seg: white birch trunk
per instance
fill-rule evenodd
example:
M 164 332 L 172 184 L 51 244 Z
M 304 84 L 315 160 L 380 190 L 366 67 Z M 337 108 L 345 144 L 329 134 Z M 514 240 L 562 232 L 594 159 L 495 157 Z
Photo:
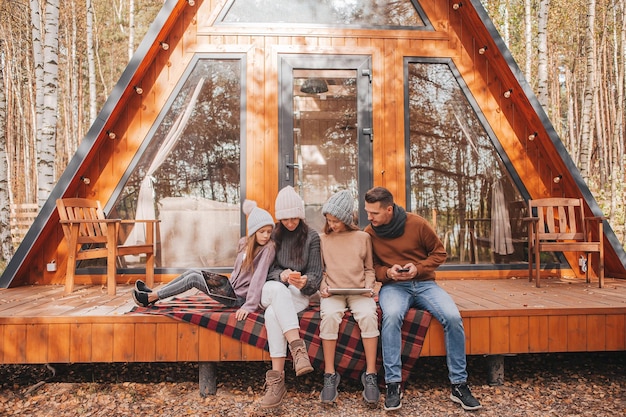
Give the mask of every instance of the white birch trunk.
M 533 54 L 532 37 L 532 20 L 531 15 L 532 9 L 531 0 L 524 0 L 524 27 L 525 55 L 525 77 L 528 83 L 532 85 L 531 81 L 532 75 L 532 58 Z
M 43 70 L 42 85 L 37 87 L 37 96 L 42 95 L 42 107 L 37 109 L 41 116 L 41 127 L 37 138 L 38 146 L 37 150 L 38 156 L 37 168 L 38 176 L 38 191 L 37 200 L 40 208 L 46 202 L 55 184 L 55 164 L 58 102 L 58 38 L 59 16 L 59 0 L 45 0 L 45 12 L 43 36 Z
M 43 23 L 39 0 L 30 0 L 31 13 L 32 55 L 35 79 L 34 102 L 35 104 L 34 109 L 35 113 L 33 129 L 33 138 L 39 138 L 42 121 L 43 96 L 40 92 L 43 85 L 43 38 Z
M 14 252 L 12 238 L 10 230 L 10 212 L 9 175 L 7 146 L 6 135 L 6 125 L 7 105 L 5 92 L 7 83 L 6 84 L 4 73 L 5 64 L 4 60 L 5 56 L 4 50 L 5 46 L 5 42 L 0 39 L 0 139 L 0 263 L 8 262 L 12 257 Z
M 93 30 L 94 32 L 94 19 L 93 17 L 94 13 L 92 0 L 86 0 L 86 21 L 87 43 L 88 78 L 89 90 L 89 105 L 90 123 L 94 122 L 97 116 L 97 99 L 96 78 L 95 55 Z
M 72 27 L 70 63 L 70 70 L 66 72 L 68 79 L 67 84 L 70 89 L 68 96 L 69 103 L 68 116 L 68 127 L 65 142 L 66 161 L 69 161 L 77 149 L 78 141 L 82 136 L 81 128 L 81 89 L 80 85 L 81 75 L 81 71 L 79 55 L 77 48 L 78 36 L 78 19 L 77 15 L 76 2 L 72 0 L 71 4 L 72 8 Z M 94 121 L 90 119 L 90 124 Z
M 128 46 L 128 60 L 131 61 L 134 51 L 134 45 L 135 23 L 135 4 L 134 0 L 129 0 L 129 23 Z
M 593 125 L 596 83 L 595 77 L 596 69 L 595 25 L 595 0 L 588 0 L 586 38 L 586 80 L 582 107 L 581 124 L 580 159 L 579 167 L 582 176 L 586 181 L 589 177 L 590 167 L 590 160 L 593 141 Z
M 548 42 L 547 38 L 548 32 L 548 20 L 550 0 L 540 0 L 539 3 L 537 39 L 538 37 L 538 54 L 537 59 L 538 63 L 537 78 L 537 97 L 539 102 L 547 112 L 549 103 L 548 84 Z

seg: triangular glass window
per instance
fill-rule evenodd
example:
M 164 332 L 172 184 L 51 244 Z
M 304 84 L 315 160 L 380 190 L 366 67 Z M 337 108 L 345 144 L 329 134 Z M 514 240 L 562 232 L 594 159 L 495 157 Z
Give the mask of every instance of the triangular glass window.
M 455 67 L 447 61 L 408 58 L 406 67 L 407 117 L 407 135 L 408 209 L 430 220 L 444 243 L 448 256 L 447 264 L 485 264 L 527 267 L 527 229 L 523 218 L 527 216 L 523 187 L 495 136 L 484 119 Z
M 256 24 L 292 25 L 296 24 L 338 27 L 347 27 L 389 29 L 427 29 L 432 28 L 418 3 L 411 0 L 403 0 L 392 2 L 382 2 L 373 0 L 231 0 L 218 20 L 222 23 L 231 24 L 241 23 Z
M 137 219 L 160 219 L 157 247 L 157 266 L 164 268 L 181 268 L 202 267 L 215 269 L 232 267 L 235 259 L 237 243 L 241 235 L 240 193 L 241 189 L 242 94 L 245 90 L 243 70 L 245 66 L 241 59 L 224 57 L 206 57 L 196 56 L 197 60 L 163 109 L 146 142 L 143 152 L 139 152 L 129 169 L 129 176 L 111 211 L 114 217 Z M 133 243 L 144 241 L 142 229 L 134 228 L 124 240 Z

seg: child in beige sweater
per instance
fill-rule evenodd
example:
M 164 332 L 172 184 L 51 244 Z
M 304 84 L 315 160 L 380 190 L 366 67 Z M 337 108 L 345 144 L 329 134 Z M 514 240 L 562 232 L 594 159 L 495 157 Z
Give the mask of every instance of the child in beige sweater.
M 360 329 L 366 360 L 366 369 L 361 378 L 364 387 L 363 396 L 367 404 L 376 405 L 380 395 L 377 380 L 376 360 L 379 334 L 378 323 L 377 306 L 373 297 L 375 280 L 370 236 L 355 225 L 353 212 L 354 198 L 348 191 L 340 191 L 332 196 L 323 206 L 322 213 L 326 219 L 324 233 L 321 237 L 321 247 L 324 275 L 320 288 L 321 300 L 321 316 L 320 331 L 325 363 L 324 386 L 319 397 L 322 403 L 331 403 L 336 400 L 340 376 L 335 370 L 335 354 L 339 328 L 345 311 L 349 308 Z M 357 293 L 339 294 L 332 289 L 364 289 Z

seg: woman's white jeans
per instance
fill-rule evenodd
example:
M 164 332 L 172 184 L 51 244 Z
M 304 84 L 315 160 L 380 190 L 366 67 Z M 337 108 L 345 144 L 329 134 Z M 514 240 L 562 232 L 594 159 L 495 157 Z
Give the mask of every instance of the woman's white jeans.
M 299 329 L 299 319 L 297 314 L 309 305 L 309 297 L 301 294 L 299 289 L 291 285 L 288 287 L 277 281 L 267 281 L 263 286 L 261 298 L 261 304 L 265 311 L 264 315 L 270 355 L 271 358 L 275 358 L 286 357 L 287 349 L 287 341 L 283 333 L 293 329 Z

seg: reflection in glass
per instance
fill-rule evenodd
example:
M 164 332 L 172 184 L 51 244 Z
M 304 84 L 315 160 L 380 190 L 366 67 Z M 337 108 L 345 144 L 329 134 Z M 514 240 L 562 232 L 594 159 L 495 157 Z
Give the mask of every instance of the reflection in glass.
M 248 23 L 268 23 L 311 24 L 369 27 L 421 27 L 425 26 L 416 9 L 410 0 L 390 2 L 381 2 L 373 0 L 254 0 L 234 0 L 223 20 L 227 23 L 241 22 Z
M 356 70 L 294 70 L 293 112 L 294 116 L 293 122 L 294 130 L 293 136 L 294 150 L 294 186 L 305 202 L 306 222 L 316 230 L 321 231 L 324 221 L 321 211 L 323 203 L 335 192 L 346 189 L 352 192 L 356 199 L 358 195 L 358 151 Z
M 217 59 L 200 59 L 168 108 L 163 108 L 165 114 L 150 140 L 149 145 L 132 173 L 115 205 L 116 215 L 122 218 L 139 218 L 153 216 L 160 220 L 160 267 L 233 267 L 237 241 L 240 235 L 240 148 L 241 64 L 239 60 Z
M 448 252 L 448 263 L 510 263 L 528 261 L 524 251 L 526 244 L 526 230 L 521 218 L 525 216 L 525 205 L 504 167 L 503 163 L 494 146 L 448 65 L 435 63 L 408 63 L 408 73 L 410 182 L 409 205 L 412 211 L 430 220 L 434 225 Z

